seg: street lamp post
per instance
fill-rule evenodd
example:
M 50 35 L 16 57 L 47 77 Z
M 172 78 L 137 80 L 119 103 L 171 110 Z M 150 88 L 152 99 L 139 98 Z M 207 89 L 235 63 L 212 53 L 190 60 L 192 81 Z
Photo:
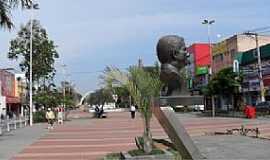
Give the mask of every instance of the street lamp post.
M 29 106 L 30 104 L 30 115 L 29 113 L 30 117 L 29 116 L 30 120 L 30 126 L 34 125 L 33 124 L 33 110 L 32 97 L 33 93 L 32 92 L 33 86 L 32 82 L 33 84 L 32 79 L 32 57 L 33 41 L 33 3 L 31 6 L 31 11 L 30 26 L 30 67 L 29 71 L 30 70 L 29 72 L 30 76 L 29 74 L 30 78 L 29 76 L 30 80 L 29 89 L 30 89 L 29 91 L 30 101 Z
M 215 20 L 211 20 L 205 19 L 202 23 L 202 24 L 207 25 L 208 41 L 209 46 L 210 60 L 209 74 L 208 79 L 208 84 L 210 80 L 210 78 L 211 76 L 213 71 L 212 69 L 213 65 L 212 58 L 212 50 L 211 35 L 211 25 L 215 23 Z M 215 107 L 214 96 L 211 96 L 212 108 L 212 117 L 215 117 Z
M 38 4 L 34 3 L 34 0 L 33 0 L 28 9 L 30 9 L 31 14 L 30 21 L 30 56 L 29 54 L 30 58 L 29 57 L 30 61 L 29 76 L 29 96 L 30 100 L 29 105 L 30 112 L 29 114 L 30 122 L 30 126 L 34 125 L 33 124 L 33 90 L 32 92 L 33 86 L 33 75 L 32 70 L 33 66 L 32 62 L 33 64 L 33 59 L 32 55 L 33 51 L 33 21 L 34 13 L 34 9 L 38 9 Z

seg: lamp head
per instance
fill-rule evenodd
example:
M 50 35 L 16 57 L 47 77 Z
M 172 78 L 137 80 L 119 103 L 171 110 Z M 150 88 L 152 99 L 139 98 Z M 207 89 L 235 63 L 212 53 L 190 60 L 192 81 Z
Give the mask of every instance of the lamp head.
M 209 23 L 207 19 L 203 20 L 202 24 L 208 24 Z
M 215 23 L 215 20 L 211 20 L 210 22 L 209 20 L 209 24 L 211 24 Z

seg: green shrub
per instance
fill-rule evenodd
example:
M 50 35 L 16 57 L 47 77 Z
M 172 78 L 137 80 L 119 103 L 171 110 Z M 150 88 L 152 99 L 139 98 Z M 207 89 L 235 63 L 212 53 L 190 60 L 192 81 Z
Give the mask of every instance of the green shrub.
M 145 153 L 144 150 L 140 149 L 137 149 L 129 151 L 128 152 L 131 156 L 135 156 L 150 155 L 155 155 L 164 154 L 164 151 L 161 150 L 157 148 L 153 148 L 153 150 L 148 154 Z
M 38 112 L 34 112 L 33 115 L 33 122 L 36 123 L 46 122 L 47 121 L 46 118 L 46 111 L 36 111 Z

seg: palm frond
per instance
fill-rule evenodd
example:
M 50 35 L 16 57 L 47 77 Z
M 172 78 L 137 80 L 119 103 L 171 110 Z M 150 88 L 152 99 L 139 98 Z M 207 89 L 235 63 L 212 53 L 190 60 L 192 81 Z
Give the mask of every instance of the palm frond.
M 0 27 L 10 29 L 14 26 L 11 19 L 11 10 L 20 6 L 23 8 L 24 8 L 28 7 L 32 5 L 32 0 L 0 0 Z
M 162 82 L 160 81 L 158 73 L 154 74 L 146 71 L 142 68 L 134 67 L 130 67 L 128 71 L 128 73 L 123 72 L 116 68 L 111 67 L 107 67 L 102 78 L 107 86 L 111 86 L 113 84 L 118 84 L 122 86 L 126 87 L 133 99 L 135 104 L 138 105 L 143 117 L 147 119 L 151 117 L 151 105 L 150 107 L 151 98 L 159 96 L 159 94 L 162 84 Z

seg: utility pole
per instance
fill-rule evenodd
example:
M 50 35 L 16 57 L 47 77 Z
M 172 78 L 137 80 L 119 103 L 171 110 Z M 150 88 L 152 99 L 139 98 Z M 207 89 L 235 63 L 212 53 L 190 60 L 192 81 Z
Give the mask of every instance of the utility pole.
M 212 54 L 212 49 L 211 34 L 211 25 L 215 23 L 215 20 L 211 20 L 205 19 L 202 23 L 202 24 L 207 25 L 208 41 L 209 46 L 210 60 L 210 65 L 208 73 L 209 77 L 208 75 L 208 82 L 206 83 L 209 83 L 211 78 L 212 72 L 213 74 L 213 69 Z M 213 95 L 211 96 L 212 110 L 212 117 L 215 117 L 215 100 Z
M 260 88 L 261 94 L 261 101 L 264 102 L 265 102 L 264 88 L 263 77 L 262 71 L 261 56 L 259 42 L 258 38 L 258 34 L 256 32 L 255 34 L 255 39 L 256 43 L 257 55 L 258 63 L 258 67 L 259 71 L 258 69 L 259 75 Z
M 243 34 L 250 36 L 255 36 L 256 48 L 257 54 L 258 70 L 259 81 L 260 85 L 261 101 L 264 102 L 265 102 L 264 87 L 263 77 L 262 70 L 261 57 L 260 48 L 259 44 L 258 33 L 254 33 L 248 32 Z

